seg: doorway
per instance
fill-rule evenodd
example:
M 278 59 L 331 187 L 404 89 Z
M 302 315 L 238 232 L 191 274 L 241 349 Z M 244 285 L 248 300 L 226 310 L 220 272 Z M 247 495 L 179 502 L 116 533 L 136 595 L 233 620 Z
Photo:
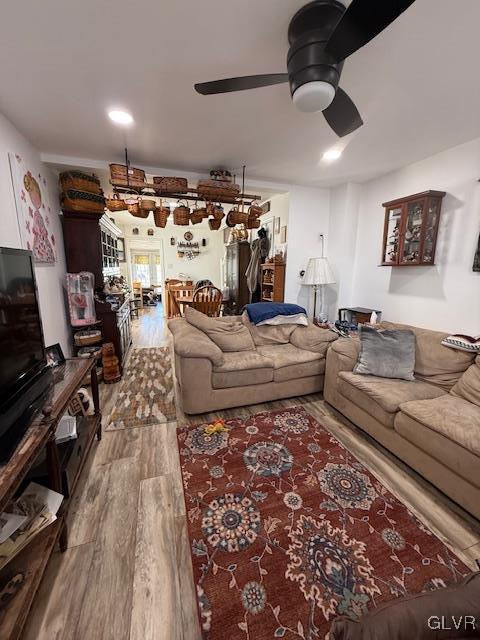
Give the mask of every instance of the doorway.
M 161 287 L 163 280 L 163 272 L 160 251 L 138 250 L 131 250 L 131 266 L 132 282 L 140 281 L 143 288 L 152 288 Z

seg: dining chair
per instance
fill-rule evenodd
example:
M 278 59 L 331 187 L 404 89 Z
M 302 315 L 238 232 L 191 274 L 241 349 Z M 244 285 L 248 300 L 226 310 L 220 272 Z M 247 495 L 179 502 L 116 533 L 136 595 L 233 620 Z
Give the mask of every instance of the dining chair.
M 222 291 L 214 286 L 208 285 L 200 288 L 194 292 L 192 304 L 193 308 L 211 317 L 219 317 L 223 299 Z

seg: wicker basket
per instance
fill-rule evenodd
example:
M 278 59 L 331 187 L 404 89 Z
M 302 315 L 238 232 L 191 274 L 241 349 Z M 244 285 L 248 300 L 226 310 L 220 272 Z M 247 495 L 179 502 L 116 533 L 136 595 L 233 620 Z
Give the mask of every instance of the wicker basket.
M 72 190 L 67 190 L 60 195 L 61 209 L 68 211 L 78 213 L 87 213 L 100 214 L 104 212 L 105 206 L 105 199 L 103 196 L 87 192 Z
M 68 171 L 66 172 L 62 172 L 59 177 L 60 186 L 62 191 L 74 190 L 92 193 L 99 195 L 103 194 L 99 178 L 93 174 L 89 174 L 79 171 Z
M 257 218 L 260 216 L 264 213 L 262 207 L 255 203 L 252 203 L 248 210 L 250 219 L 251 218 Z
M 130 167 L 128 169 L 128 176 L 127 173 L 127 166 L 122 164 L 110 164 L 110 171 L 112 183 L 119 186 L 131 186 L 142 187 L 145 183 L 145 172 L 142 170 Z
M 249 216 L 248 212 L 241 211 L 234 207 L 230 210 L 229 215 L 230 222 L 235 225 L 238 224 L 245 224 L 248 222 Z
M 156 202 L 154 199 L 146 198 L 139 198 L 138 203 L 140 210 L 146 211 L 150 211 L 155 210 L 156 206 Z
M 137 202 L 136 204 L 128 205 L 128 211 L 132 216 L 145 219 L 149 217 L 149 211 L 143 210 L 141 210 Z
M 101 354 L 101 345 L 99 344 L 97 345 L 93 345 L 81 347 L 78 351 L 77 354 L 78 357 L 99 357 Z
M 187 205 L 178 203 L 177 207 L 173 210 L 173 220 L 175 225 L 188 226 L 190 222 L 190 210 Z
M 155 226 L 162 228 L 165 228 L 166 224 L 167 224 L 167 220 L 170 214 L 170 208 L 161 206 L 160 207 L 156 207 L 154 211 L 153 211 Z
M 114 193 L 112 198 L 106 200 L 106 206 L 109 211 L 113 212 L 125 210 L 127 205 L 123 199 L 121 199 L 118 193 Z
M 102 335 L 101 331 L 93 329 L 84 330 L 78 331 L 74 334 L 74 342 L 76 346 L 85 346 L 97 344 L 102 341 Z
M 188 182 L 186 178 L 178 177 L 161 177 L 155 176 L 153 179 L 153 183 L 158 190 L 165 193 L 173 193 L 180 194 L 188 192 Z
M 221 219 L 211 218 L 208 220 L 209 228 L 212 230 L 216 230 L 220 229 L 221 223 Z
M 259 220 L 255 217 L 250 217 L 249 215 L 249 218 L 246 224 L 247 229 L 258 229 L 260 226 L 260 220 Z
M 220 200 L 225 202 L 229 201 L 234 202 L 236 201 L 240 192 L 238 185 L 225 183 L 221 186 L 199 184 L 197 190 L 199 196 L 205 200 L 216 201 Z
M 225 215 L 223 207 L 215 206 L 212 211 L 212 214 L 213 218 L 220 220 L 222 220 L 223 219 Z
M 195 225 L 200 223 L 203 221 L 204 217 L 201 213 L 197 213 L 198 210 L 194 211 L 193 211 L 190 217 L 190 220 L 193 225 Z

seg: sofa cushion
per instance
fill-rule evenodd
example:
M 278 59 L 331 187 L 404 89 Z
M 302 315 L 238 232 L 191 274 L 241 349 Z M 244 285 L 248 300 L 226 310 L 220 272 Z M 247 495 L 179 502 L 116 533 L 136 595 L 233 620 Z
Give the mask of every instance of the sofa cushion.
M 235 320 L 229 321 L 226 319 L 211 318 L 200 312 L 188 306 L 185 312 L 185 318 L 189 324 L 204 332 L 223 352 L 233 352 L 250 351 L 255 348 L 250 334 L 246 327 L 242 323 Z
M 399 409 L 404 413 L 431 430 L 444 436 L 452 442 L 456 443 L 480 457 L 480 408 L 476 405 L 451 394 L 447 394 L 438 399 L 409 402 L 403 403 Z
M 381 322 L 379 326 L 383 328 L 393 328 L 410 329 L 415 333 L 416 339 L 415 364 L 415 378 L 437 385 L 449 391 L 475 359 L 475 354 L 453 349 L 442 345 L 442 340 L 449 335 L 444 332 L 437 331 L 406 325 L 387 322 Z
M 412 445 L 443 465 L 456 475 L 462 478 L 471 485 L 480 488 L 480 459 L 478 455 L 443 435 L 427 427 L 400 410 L 396 415 L 394 426 L 396 432 Z M 423 473 L 428 477 L 429 469 L 424 469 Z M 424 402 L 438 402 L 436 400 Z M 438 401 L 443 400 L 443 396 Z
M 383 378 L 403 379 L 409 381 L 414 380 L 415 355 L 415 335 L 411 330 L 392 329 L 378 330 L 371 327 L 360 325 L 358 330 L 360 341 L 360 352 L 354 370 L 357 374 L 377 376 Z
M 451 390 L 451 394 L 464 399 L 480 407 L 480 356 L 477 356 L 474 364 L 469 367 Z
M 256 346 L 289 344 L 290 340 L 290 336 L 297 327 L 297 325 L 290 324 L 274 326 L 267 325 L 261 326 L 255 326 L 250 320 L 246 311 L 245 310 L 242 316 L 242 321 L 249 331 Z
M 323 374 L 325 370 L 325 357 L 321 354 L 298 348 L 291 344 L 280 345 L 260 346 L 256 350 L 273 362 L 274 370 L 274 381 L 281 382 L 298 378 L 319 375 Z
M 300 326 L 295 328 L 290 337 L 290 343 L 298 348 L 318 353 L 325 355 L 330 344 L 338 339 L 338 335 L 332 331 L 318 327 L 310 323 L 309 325 L 304 327 Z
M 340 393 L 386 426 L 393 428 L 395 416 L 401 404 L 410 400 L 415 400 L 435 398 L 447 393 L 436 386 L 420 381 L 409 381 L 361 375 L 346 371 L 339 372 L 338 389 Z
M 214 367 L 212 374 L 212 387 L 217 389 L 244 386 L 268 383 L 273 381 L 274 377 L 273 363 L 271 359 L 263 356 L 255 350 L 230 353 L 224 353 L 224 360 L 221 365 Z
M 174 343 L 174 353 L 184 358 L 198 358 L 207 359 L 211 361 L 213 365 L 220 365 L 224 360 L 224 355 L 220 348 L 203 332 L 191 325 L 183 318 L 176 318 L 168 321 L 168 326 L 173 335 Z

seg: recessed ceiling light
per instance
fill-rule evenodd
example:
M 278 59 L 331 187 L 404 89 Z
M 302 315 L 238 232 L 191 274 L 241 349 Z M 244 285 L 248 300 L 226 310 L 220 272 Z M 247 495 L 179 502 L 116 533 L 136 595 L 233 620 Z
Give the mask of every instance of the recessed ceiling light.
M 323 154 L 323 159 L 326 161 L 331 162 L 337 160 L 341 157 L 342 153 L 342 150 L 337 148 L 332 148 L 328 150 Z
M 111 120 L 117 124 L 124 125 L 128 125 L 133 123 L 133 118 L 131 114 L 125 111 L 116 109 L 108 111 L 108 115 Z

